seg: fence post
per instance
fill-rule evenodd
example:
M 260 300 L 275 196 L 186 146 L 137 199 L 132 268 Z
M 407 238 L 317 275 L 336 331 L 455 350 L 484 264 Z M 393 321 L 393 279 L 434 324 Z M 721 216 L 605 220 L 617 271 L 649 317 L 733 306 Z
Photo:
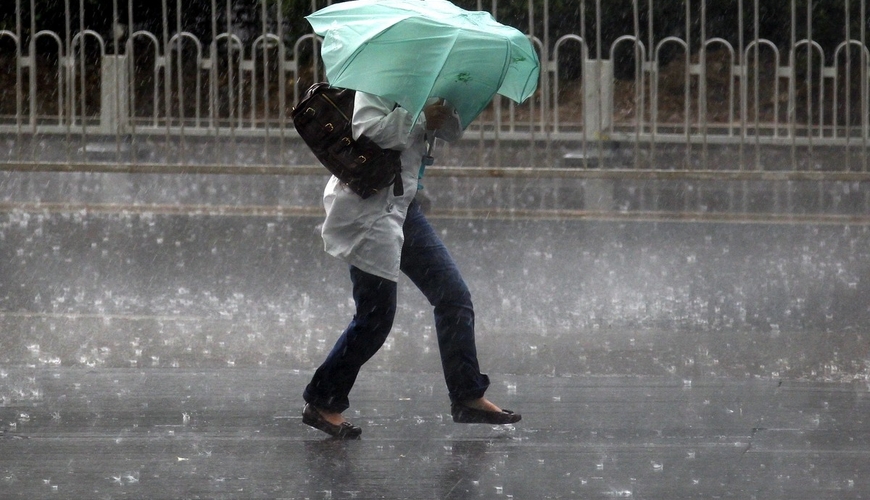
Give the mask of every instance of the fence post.
M 104 134 L 125 134 L 129 123 L 129 88 L 128 67 L 126 55 L 107 55 L 102 57 L 101 72 L 101 93 L 100 132 Z
M 586 148 L 584 154 L 588 166 L 595 168 L 607 168 L 613 160 L 612 151 L 608 143 L 608 133 L 613 122 L 613 84 L 614 66 L 612 60 L 597 59 L 593 60 L 586 59 L 584 63 L 583 82 L 584 96 L 584 134 L 594 143 Z M 613 210 L 615 182 L 611 179 L 587 179 L 583 181 L 584 191 L 584 209 L 592 211 L 608 211 Z
M 613 123 L 613 79 L 614 71 L 613 60 L 585 60 L 584 65 L 583 85 L 584 89 L 584 125 L 586 136 L 594 140 L 602 140 Z

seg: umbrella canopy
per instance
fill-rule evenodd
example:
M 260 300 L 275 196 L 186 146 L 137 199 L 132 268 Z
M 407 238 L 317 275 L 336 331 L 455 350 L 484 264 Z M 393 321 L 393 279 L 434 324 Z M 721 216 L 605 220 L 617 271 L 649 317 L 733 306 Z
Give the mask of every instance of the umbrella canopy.
M 324 8 L 306 17 L 316 33 L 324 37 L 321 53 L 329 83 L 334 86 L 355 89 L 393 100 L 417 117 L 430 97 L 444 98 L 457 109 L 463 128 L 472 122 L 497 93 L 520 103 L 534 93 L 539 77 L 539 59 L 529 39 L 517 29 L 496 22 L 489 13 L 464 10 L 445 0 L 351 0 Z

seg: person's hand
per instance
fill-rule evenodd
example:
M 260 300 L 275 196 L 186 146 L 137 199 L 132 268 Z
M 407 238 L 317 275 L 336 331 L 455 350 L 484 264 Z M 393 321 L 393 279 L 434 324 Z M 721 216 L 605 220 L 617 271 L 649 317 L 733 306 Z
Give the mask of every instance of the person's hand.
M 423 110 L 426 120 L 426 130 L 436 130 L 442 128 L 448 120 L 453 119 L 452 107 L 446 106 L 443 99 L 439 99 L 438 101 L 423 108 Z

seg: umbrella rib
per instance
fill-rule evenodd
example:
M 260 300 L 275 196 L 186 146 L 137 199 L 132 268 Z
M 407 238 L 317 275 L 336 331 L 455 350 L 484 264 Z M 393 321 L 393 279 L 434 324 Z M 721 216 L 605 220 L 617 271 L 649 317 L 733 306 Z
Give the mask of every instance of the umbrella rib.
M 502 86 L 503 85 L 507 75 L 507 73 L 510 69 L 512 56 L 511 44 L 510 40 L 506 39 L 504 41 L 507 47 L 506 54 L 506 60 L 504 64 L 497 91 L 500 91 Z M 499 94 L 504 95 L 499 92 Z
M 433 79 L 433 83 L 437 81 L 443 74 L 447 59 L 455 46 L 459 35 L 459 30 L 453 32 L 452 41 L 450 45 L 450 49 L 445 51 L 441 59 L 438 63 L 439 70 Z M 432 97 L 431 95 L 428 97 Z

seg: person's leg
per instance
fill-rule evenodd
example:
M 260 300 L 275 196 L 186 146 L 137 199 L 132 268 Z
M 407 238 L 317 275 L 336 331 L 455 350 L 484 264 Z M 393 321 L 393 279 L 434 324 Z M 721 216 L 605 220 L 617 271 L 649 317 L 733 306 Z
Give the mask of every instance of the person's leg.
M 350 272 L 356 309 L 355 315 L 323 363 L 317 370 L 304 392 L 304 400 L 312 406 L 330 413 L 341 413 L 349 407 L 348 396 L 362 366 L 378 351 L 385 341 L 392 327 L 396 309 L 397 286 L 395 282 L 366 273 L 351 265 Z
M 488 376 L 480 373 L 474 335 L 474 313 L 470 292 L 450 254 L 423 214 L 417 202 L 411 202 L 404 226 L 404 245 L 402 250 L 401 269 L 423 293 L 434 307 L 435 324 L 442 365 L 450 399 L 454 403 L 481 399 L 489 384 Z

